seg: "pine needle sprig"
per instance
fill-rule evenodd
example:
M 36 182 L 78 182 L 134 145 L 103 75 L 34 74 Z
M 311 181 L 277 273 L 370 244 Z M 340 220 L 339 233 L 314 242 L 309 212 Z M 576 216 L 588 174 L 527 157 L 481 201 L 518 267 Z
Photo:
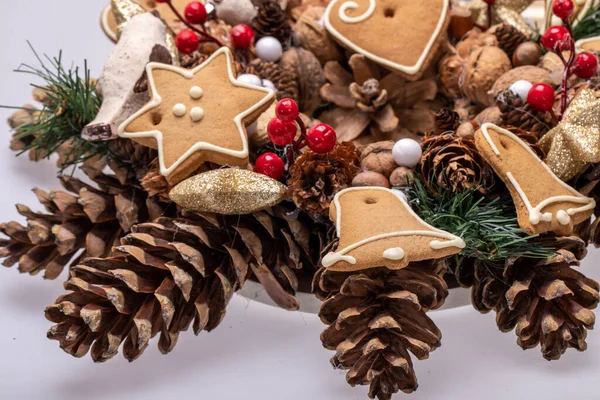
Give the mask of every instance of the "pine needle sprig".
M 37 67 L 22 63 L 15 72 L 30 74 L 40 78 L 44 82 L 40 85 L 36 84 L 30 84 L 44 93 L 43 105 L 41 109 L 34 109 L 23 107 L 0 106 L 1 108 L 22 109 L 33 113 L 32 121 L 19 126 L 15 130 L 15 139 L 27 139 L 28 144 L 22 149 L 19 154 L 33 150 L 36 159 L 48 158 L 62 147 L 64 161 L 61 167 L 61 172 L 68 167 L 77 165 L 90 158 L 99 155 L 104 156 L 109 154 L 108 144 L 104 142 L 91 142 L 81 138 L 80 134 L 82 129 L 95 118 L 102 101 L 95 82 L 90 76 L 90 72 L 85 61 L 82 76 L 78 67 L 64 67 L 61 51 L 57 57 L 51 58 L 45 55 L 43 60 L 29 44 L 40 65 Z
M 590 7 L 582 18 L 576 24 L 573 29 L 573 35 L 575 41 L 586 38 L 600 35 L 600 4 L 597 5 Z
M 426 222 L 431 225 L 460 237 L 465 241 L 466 245 L 460 256 L 476 258 L 486 263 L 493 263 L 504 260 L 510 257 L 519 256 L 534 258 L 546 258 L 551 256 L 555 253 L 553 249 L 544 247 L 535 241 L 536 235 L 528 235 L 519 227 L 515 208 L 510 198 L 506 199 L 481 195 L 477 190 L 468 190 L 457 193 L 440 188 L 435 196 L 430 195 L 425 186 L 420 181 L 416 180 L 410 191 L 411 203 L 416 213 Z

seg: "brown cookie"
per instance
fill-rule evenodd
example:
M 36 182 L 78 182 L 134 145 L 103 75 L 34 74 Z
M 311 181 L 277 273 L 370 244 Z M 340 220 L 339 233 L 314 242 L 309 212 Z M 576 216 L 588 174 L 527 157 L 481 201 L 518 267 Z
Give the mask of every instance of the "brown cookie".
M 228 48 L 222 47 L 202 64 L 192 70 L 156 63 L 149 63 L 146 69 L 152 97 L 151 101 L 120 125 L 118 130 L 119 136 L 132 139 L 146 146 L 158 149 L 160 170 L 170 183 L 177 183 L 188 176 L 204 162 L 211 162 L 220 165 L 245 166 L 248 164 L 248 145 L 246 125 L 251 123 L 270 106 L 275 97 L 275 93 L 265 88 L 246 84 L 236 80 L 233 71 L 233 56 Z
M 324 16 L 325 27 L 334 38 L 344 46 L 367 57 L 375 62 L 412 80 L 420 78 L 435 56 L 444 39 L 449 21 L 448 0 L 441 0 L 331 0 Z
M 451 234 L 432 227 L 419 218 L 399 194 L 389 189 L 378 187 L 354 187 L 343 190 L 336 195 L 330 209 L 330 217 L 335 222 L 339 239 L 337 250 L 326 255 L 321 262 L 331 270 L 346 272 L 385 266 L 390 269 L 401 269 L 407 266 L 410 262 L 442 258 L 459 253 L 465 245 L 463 240 Z
M 595 205 L 595 200 L 584 196 L 558 178 L 543 161 L 538 158 L 528 145 L 512 133 L 495 125 L 488 123 L 482 126 L 475 134 L 476 145 L 481 154 L 505 183 L 511 194 L 516 207 L 520 227 L 532 234 L 537 234 L 552 231 L 560 235 L 568 235 L 572 234 L 574 226 L 586 220 L 592 215 Z

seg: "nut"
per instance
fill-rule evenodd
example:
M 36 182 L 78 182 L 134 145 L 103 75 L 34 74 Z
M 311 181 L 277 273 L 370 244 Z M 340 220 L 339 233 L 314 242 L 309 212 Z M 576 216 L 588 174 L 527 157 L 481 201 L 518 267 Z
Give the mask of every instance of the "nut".
M 285 51 L 281 59 L 280 64 L 283 68 L 289 68 L 298 75 L 299 97 L 298 101 L 301 111 L 311 116 L 321 103 L 320 89 L 326 82 L 323 69 L 317 57 L 311 52 L 302 48 L 295 47 Z
M 474 51 L 483 47 L 490 46 L 498 46 L 498 41 L 495 35 L 487 33 L 483 33 L 477 29 L 473 29 L 466 34 L 461 41 L 456 44 L 456 49 L 457 53 L 461 58 L 466 59 Z
M 510 88 L 512 84 L 520 80 L 526 80 L 533 84 L 540 83 L 545 83 L 551 85 L 555 85 L 548 71 L 542 68 L 534 66 L 522 66 L 510 70 L 498 78 L 491 89 L 492 95 L 495 98 L 502 92 Z
M 394 141 L 382 141 L 378 142 L 372 143 L 365 147 L 360 158 L 360 166 L 363 171 L 371 171 L 380 173 L 388 178 L 396 166 L 392 154 L 392 149 L 394 145 Z
M 540 59 L 541 55 L 541 51 L 540 47 L 537 43 L 530 41 L 521 44 L 516 48 L 512 56 L 512 60 L 514 67 L 529 65 L 537 65 Z
M 491 106 L 494 101 L 493 96 L 489 93 L 497 79 L 513 67 L 506 53 L 497 47 L 488 46 L 480 48 L 471 53 L 463 69 L 461 77 L 461 88 L 465 96 L 474 102 L 487 106 Z
M 392 173 L 390 177 L 390 182 L 393 187 L 405 187 L 411 185 L 414 181 L 414 173 L 411 169 L 404 167 L 397 167 Z
M 311 7 L 303 12 L 294 26 L 294 30 L 297 35 L 298 45 L 312 52 L 322 64 L 333 60 L 338 61 L 342 61 L 342 55 L 337 46 L 320 21 L 325 11 L 325 7 Z
M 501 125 L 502 121 L 502 113 L 498 106 L 493 106 L 485 109 L 478 114 L 475 119 L 479 125 L 483 125 L 485 123 L 491 123 L 497 125 Z
M 391 188 L 390 183 L 387 178 L 383 175 L 379 173 L 371 171 L 366 171 L 360 173 L 356 175 L 352 182 L 352 187 L 357 187 L 374 186 L 378 187 Z
M 473 138 L 474 136 L 475 130 L 479 128 L 479 124 L 476 121 L 472 120 L 474 121 L 469 121 L 464 123 L 460 125 L 456 132 L 456 135 L 461 138 Z

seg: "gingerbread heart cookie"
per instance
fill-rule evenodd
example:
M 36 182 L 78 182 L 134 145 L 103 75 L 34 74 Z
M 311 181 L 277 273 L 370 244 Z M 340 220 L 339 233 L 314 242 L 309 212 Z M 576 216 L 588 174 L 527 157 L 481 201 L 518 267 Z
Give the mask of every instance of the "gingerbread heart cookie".
M 574 226 L 586 220 L 592 215 L 596 201 L 581 194 L 558 178 L 543 161 L 538 158 L 528 145 L 512 133 L 495 125 L 488 123 L 482 126 L 475 134 L 476 146 L 485 159 L 505 183 L 511 194 L 516 207 L 520 227 L 533 234 L 552 231 L 560 235 L 569 235 L 573 233 Z
M 325 27 L 332 36 L 345 47 L 362 54 L 375 62 L 412 80 L 418 79 L 428 67 L 443 41 L 449 20 L 449 2 L 445 0 L 357 0 L 333 0 L 329 5 L 324 16 Z
M 323 265 L 334 271 L 348 272 L 384 266 L 390 269 L 400 269 L 406 267 L 410 262 L 442 258 L 459 253 L 466 245 L 462 239 L 447 232 L 432 227 L 419 218 L 405 201 L 394 190 L 378 187 L 352 187 L 339 192 L 335 197 L 330 209 L 330 217 L 335 222 L 339 241 L 337 250 L 326 255 L 322 261 Z
M 146 68 L 149 86 L 152 96 L 151 101 L 120 125 L 118 129 L 119 136 L 132 139 L 146 146 L 158 149 L 160 171 L 172 185 L 187 177 L 205 162 L 210 162 L 222 165 L 247 166 L 249 153 L 246 126 L 254 121 L 268 108 L 275 98 L 274 92 L 268 89 L 243 83 L 235 79 L 233 69 L 233 56 L 228 48 L 222 47 L 203 63 L 192 70 L 185 69 L 158 63 L 149 63 Z

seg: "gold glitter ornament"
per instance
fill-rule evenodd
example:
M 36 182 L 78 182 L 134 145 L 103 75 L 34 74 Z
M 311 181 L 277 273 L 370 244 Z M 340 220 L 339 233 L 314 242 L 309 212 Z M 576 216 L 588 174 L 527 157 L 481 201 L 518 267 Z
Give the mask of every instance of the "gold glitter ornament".
M 526 9 L 535 1 L 533 0 L 496 0 L 492 8 L 492 21 L 491 25 L 502 23 L 506 23 L 513 26 L 529 38 L 535 37 L 536 31 L 529 25 L 521 14 Z M 477 24 L 487 27 L 489 25 L 487 9 L 489 5 L 482 0 L 453 0 L 453 3 L 461 6 L 470 9 Z
M 593 91 L 587 89 L 580 92 L 570 103 L 564 114 L 561 122 L 541 139 L 539 143 L 547 154 L 545 162 L 556 175 L 564 181 L 568 181 L 583 171 L 587 164 L 600 162 L 600 99 L 594 95 Z
M 169 197 L 177 204 L 183 208 L 196 211 L 207 212 L 229 215 L 250 214 L 275 205 L 286 198 L 287 187 L 279 182 L 265 175 L 253 172 L 249 170 L 236 168 L 225 168 L 210 171 L 194 176 L 180 183 L 170 191 Z

